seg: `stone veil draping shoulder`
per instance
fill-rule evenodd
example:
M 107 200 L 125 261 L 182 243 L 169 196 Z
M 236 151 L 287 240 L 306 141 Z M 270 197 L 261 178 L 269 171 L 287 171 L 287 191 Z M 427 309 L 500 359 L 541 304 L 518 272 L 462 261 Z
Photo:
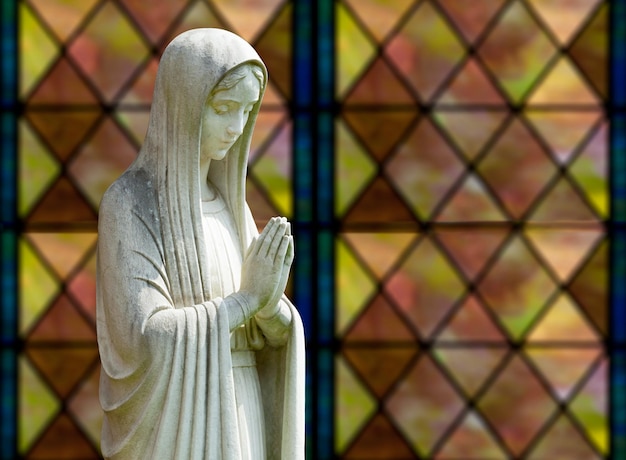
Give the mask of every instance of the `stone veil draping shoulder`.
M 215 84 L 231 69 L 251 61 L 266 69 L 253 47 L 234 34 L 218 29 L 195 29 L 177 36 L 167 47 L 160 61 L 147 135 L 136 162 L 107 190 L 100 207 L 97 289 L 97 331 L 102 364 L 100 399 L 105 413 L 101 441 L 104 457 L 119 459 L 240 459 L 231 356 L 227 302 L 211 293 L 200 202 L 199 156 L 201 123 L 206 100 Z M 304 339 L 300 316 L 285 296 L 293 317 L 287 345 L 275 348 L 267 346 L 256 355 L 266 421 L 267 459 L 304 459 Z M 252 111 L 243 133 L 224 160 L 211 163 L 209 177 L 230 209 L 240 236 L 242 254 L 258 234 L 245 200 L 245 174 L 252 131 L 260 103 Z

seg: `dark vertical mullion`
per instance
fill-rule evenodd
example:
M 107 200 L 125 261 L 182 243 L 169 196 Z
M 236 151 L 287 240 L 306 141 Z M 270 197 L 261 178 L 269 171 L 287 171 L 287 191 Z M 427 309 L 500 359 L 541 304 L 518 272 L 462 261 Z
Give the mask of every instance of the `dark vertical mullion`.
M 610 313 L 611 335 L 611 359 L 610 424 L 611 437 L 610 452 L 611 459 L 626 458 L 626 286 L 623 281 L 626 274 L 626 85 L 626 51 L 623 45 L 626 41 L 626 0 L 615 0 L 609 5 L 610 11 L 610 90 L 609 113 L 611 120 L 610 148 L 611 154 L 610 168 L 611 218 L 610 226 L 611 248 L 611 263 L 610 267 L 611 279 Z
M 316 21 L 316 117 L 316 188 L 317 254 L 317 288 L 318 296 L 317 315 L 318 337 L 320 347 L 317 366 L 318 380 L 318 445 L 316 459 L 334 459 L 334 385 L 334 321 L 335 315 L 334 224 L 334 137 L 335 41 L 334 0 L 319 0 L 317 4 Z
M 292 224 L 296 245 L 296 256 L 292 270 L 293 290 L 294 301 L 301 314 L 304 323 L 307 354 L 306 377 L 306 413 L 305 417 L 307 458 L 315 458 L 315 450 L 317 443 L 317 421 L 315 409 L 317 405 L 317 380 L 315 371 L 317 358 L 315 314 L 316 296 L 314 281 L 315 273 L 315 252 L 313 235 L 314 185 L 314 126 L 312 101 L 314 100 L 313 74 L 314 70 L 314 25 L 312 20 L 313 2 L 309 0 L 294 0 L 292 29 L 293 37 L 292 79 L 293 83 L 292 107 L 293 131 L 293 184 L 294 204 Z
M 2 339 L 1 364 L 2 373 L 0 386 L 2 405 L 1 420 L 0 459 L 12 459 L 17 457 L 17 330 L 17 213 L 16 209 L 17 197 L 16 179 L 17 175 L 17 50 L 17 13 L 16 2 L 2 2 L 1 11 L 2 81 L 1 89 L 2 109 L 1 129 L 2 135 L 0 201 L 0 236 L 1 240 L 0 251 L 1 263 L 0 267 L 2 283 L 0 295 Z

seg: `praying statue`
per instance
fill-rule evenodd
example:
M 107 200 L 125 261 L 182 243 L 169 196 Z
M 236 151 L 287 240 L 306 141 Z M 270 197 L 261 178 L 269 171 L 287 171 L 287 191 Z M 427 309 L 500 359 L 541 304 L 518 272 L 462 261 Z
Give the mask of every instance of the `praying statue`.
M 259 232 L 245 199 L 246 169 L 253 129 L 268 78 L 266 68 L 255 50 L 244 40 L 228 31 L 217 29 L 193 29 L 178 36 L 165 48 L 158 70 L 146 138 L 134 163 L 106 192 L 100 205 L 97 280 L 97 331 L 101 362 L 100 399 L 104 414 L 101 444 L 103 456 L 110 459 L 304 460 L 304 334 L 300 315 L 284 293 L 295 253 L 289 222 L 284 217 L 275 217 Z

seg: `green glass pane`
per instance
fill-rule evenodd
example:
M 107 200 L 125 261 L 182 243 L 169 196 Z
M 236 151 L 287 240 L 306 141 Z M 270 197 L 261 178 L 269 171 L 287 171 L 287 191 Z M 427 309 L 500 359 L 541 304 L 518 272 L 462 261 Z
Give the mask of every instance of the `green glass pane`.
M 465 51 L 462 45 L 447 23 L 430 3 L 424 2 L 403 26 L 397 34 L 389 43 L 385 49 L 386 54 L 405 78 L 411 83 L 423 100 L 431 100 L 435 92 L 464 55 Z
M 374 399 L 358 380 L 353 373 L 341 358 L 337 358 L 335 362 L 335 394 L 336 398 L 335 415 L 335 448 L 336 452 L 343 452 L 352 438 L 354 437 L 357 431 L 372 414 L 376 408 L 376 404 Z
M 428 220 L 435 208 L 440 202 L 449 189 L 461 176 L 464 170 L 464 166 L 452 149 L 428 120 L 424 120 L 396 150 L 393 156 L 386 164 L 385 172 L 389 180 L 396 184 L 405 201 L 410 204 L 413 211 L 424 220 Z
M 107 119 L 99 128 L 93 136 L 88 144 L 81 148 L 69 167 L 69 172 L 75 182 L 89 199 L 90 203 L 94 209 L 98 207 L 102 197 L 107 188 L 121 175 L 134 160 L 137 154 L 136 149 L 122 133 L 111 119 Z
M 478 51 L 487 66 L 513 102 L 520 102 L 557 50 L 524 6 L 523 2 L 510 2 L 504 14 L 500 16 L 497 24 L 490 32 L 485 40 L 481 44 Z
M 338 240 L 336 244 L 336 265 L 337 269 L 336 290 L 337 301 L 336 314 L 336 330 L 339 335 L 343 334 L 348 325 L 365 306 L 366 301 L 371 297 L 374 292 L 375 287 L 374 283 L 364 271 L 350 250 L 343 241 Z
M 59 291 L 60 287 L 58 281 L 52 276 L 39 259 L 28 243 L 24 240 L 20 240 L 18 256 L 19 258 L 19 295 L 20 302 L 19 309 L 20 316 L 19 321 L 19 330 L 22 335 L 31 327 L 33 322 L 37 319 Z
M 423 456 L 427 456 L 437 442 L 463 409 L 464 403 L 448 381 L 441 373 L 431 359 L 424 356 L 403 379 L 385 403 L 385 408 L 415 450 Z
M 28 214 L 32 207 L 42 194 L 50 185 L 55 177 L 60 173 L 60 166 L 49 153 L 47 149 L 42 145 L 25 123 L 22 120 L 19 124 L 19 141 L 18 164 L 19 175 L 18 180 L 18 214 L 22 217 Z
M 536 139 L 520 121 L 514 120 L 496 142 L 478 166 L 478 171 L 490 186 L 496 196 L 501 200 L 513 217 L 520 218 L 539 194 L 556 172 L 556 168 Z
M 346 90 L 363 70 L 372 58 L 375 52 L 374 47 L 365 36 L 355 21 L 351 14 L 341 3 L 337 3 L 336 12 L 336 28 L 337 40 L 335 52 L 336 54 L 336 64 L 337 80 L 336 93 L 339 97 L 344 94 Z
M 275 206 L 281 214 L 290 217 L 292 213 L 292 179 L 291 175 L 292 169 L 292 155 L 291 146 L 292 128 L 290 123 L 285 123 L 282 128 L 272 140 L 271 143 L 260 156 L 255 159 L 254 163 L 251 167 L 252 172 L 263 187 Z
M 533 373 L 519 357 L 514 357 L 501 372 L 485 394 L 478 402 L 477 406 L 500 436 L 516 458 L 526 449 L 545 423 L 556 407 L 555 403 Z
M 478 291 L 491 309 L 502 322 L 511 336 L 518 340 L 527 329 L 554 292 L 557 287 L 520 238 L 514 238 L 500 255 L 498 259 L 478 285 Z
M 54 397 L 50 390 L 39 378 L 28 363 L 26 358 L 21 356 L 18 363 L 19 369 L 18 396 L 19 394 L 18 440 L 17 445 L 19 453 L 23 454 L 28 451 L 46 424 L 51 420 L 53 415 L 58 411 L 60 405 L 58 400 Z
M 99 90 L 106 100 L 112 100 L 138 66 L 148 56 L 148 49 L 141 37 L 121 11 L 112 3 L 107 2 L 90 21 L 68 48 L 68 53 L 84 73 Z
M 19 39 L 19 61 L 20 65 L 19 72 L 19 92 L 22 97 L 26 95 L 40 78 L 42 74 L 59 54 L 59 50 L 54 42 L 42 27 L 26 3 L 19 3 Z
M 395 302 L 425 338 L 430 337 L 434 330 L 448 313 L 464 291 L 465 287 L 446 259 L 429 239 L 424 239 L 411 253 L 385 284 L 385 291 Z
M 335 200 L 335 214 L 340 215 L 345 213 L 349 205 L 366 184 L 370 181 L 376 171 L 376 166 L 374 162 L 371 158 L 355 140 L 351 133 L 347 130 L 342 122 L 337 122 L 336 127 L 337 144 L 335 158 L 337 170 L 335 180 L 336 195 Z
M 606 359 L 596 369 L 576 396 L 570 405 L 571 412 L 575 415 L 578 422 L 582 424 L 585 434 L 600 452 L 606 455 L 609 450 L 609 420 L 607 394 L 608 396 L 608 365 Z

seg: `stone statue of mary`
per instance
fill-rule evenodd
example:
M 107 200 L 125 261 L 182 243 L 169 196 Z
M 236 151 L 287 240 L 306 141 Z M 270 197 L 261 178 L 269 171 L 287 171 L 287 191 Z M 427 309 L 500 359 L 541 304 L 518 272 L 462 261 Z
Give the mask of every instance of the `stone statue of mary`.
M 220 29 L 194 29 L 181 34 L 168 45 L 160 61 L 146 138 L 136 161 L 107 191 L 100 206 L 97 288 L 97 335 L 102 364 L 100 398 L 104 413 L 101 447 L 105 457 L 115 459 L 304 460 L 304 335 L 300 315 L 284 294 L 294 251 L 289 225 L 284 218 L 273 218 L 259 235 L 245 200 L 245 176 L 251 136 L 267 80 L 266 68 L 252 47 L 236 35 Z

